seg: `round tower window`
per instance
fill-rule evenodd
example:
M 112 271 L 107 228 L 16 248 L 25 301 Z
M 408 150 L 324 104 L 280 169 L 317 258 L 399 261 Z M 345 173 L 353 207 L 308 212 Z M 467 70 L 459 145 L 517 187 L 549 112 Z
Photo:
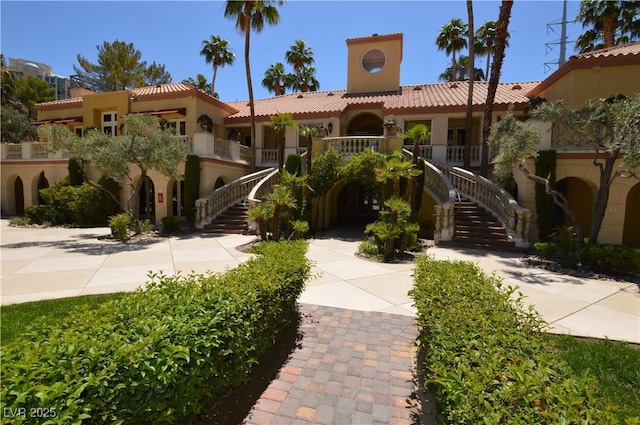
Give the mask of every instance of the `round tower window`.
M 385 64 L 386 59 L 384 53 L 380 50 L 376 49 L 372 49 L 365 53 L 362 59 L 362 66 L 367 72 L 372 73 L 376 73 L 381 71 Z

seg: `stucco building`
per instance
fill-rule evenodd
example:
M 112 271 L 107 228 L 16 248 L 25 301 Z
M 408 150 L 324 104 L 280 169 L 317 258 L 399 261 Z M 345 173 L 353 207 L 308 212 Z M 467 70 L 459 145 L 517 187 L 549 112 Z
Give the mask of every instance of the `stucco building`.
M 451 236 L 456 218 L 449 215 L 449 185 L 460 192 L 469 191 L 469 186 L 459 187 L 462 172 L 451 171 L 462 165 L 468 82 L 429 83 L 407 86 L 400 86 L 403 34 L 374 35 L 346 40 L 348 55 L 347 86 L 344 90 L 296 93 L 256 100 L 256 164 L 259 171 L 277 165 L 277 144 L 270 117 L 278 112 L 290 112 L 298 125 L 319 126 L 323 131 L 314 139 L 312 156 L 332 146 L 342 153 L 345 159 L 365 149 L 386 150 L 402 148 L 405 142 L 395 134 L 417 123 L 424 123 L 431 131 L 431 139 L 421 147 L 421 156 L 431 160 L 433 179 L 444 179 L 439 189 L 425 185 L 421 225 L 445 240 Z M 80 135 L 89 127 L 96 127 L 110 134 L 119 134 L 119 125 L 126 114 L 149 113 L 173 125 L 192 153 L 200 156 L 202 169 L 199 226 L 212 218 L 227 204 L 210 199 L 221 194 L 214 189 L 228 185 L 226 203 L 233 187 L 239 187 L 238 179 L 250 173 L 250 115 L 248 101 L 223 102 L 184 82 L 100 94 L 76 89 L 71 98 L 37 105 L 38 124 L 53 123 L 64 124 Z M 495 98 L 492 123 L 513 107 L 516 114 L 526 119 L 525 107 L 530 98 L 565 99 L 571 106 L 580 107 L 586 99 L 620 93 L 629 95 L 640 92 L 640 42 L 629 45 L 573 57 L 544 81 L 500 83 Z M 67 159 L 61 154 L 51 154 L 43 143 L 2 144 L 2 213 L 6 216 L 22 213 L 25 206 L 35 203 L 37 178 L 41 170 L 51 183 L 67 176 Z M 539 123 L 544 141 L 539 149 L 558 149 L 558 181 L 562 182 L 573 205 L 585 211 L 594 198 L 598 173 L 591 163 L 592 153 L 588 147 L 565 143 L 548 123 Z M 614 185 L 600 238 L 601 242 L 640 244 L 640 182 L 633 179 L 618 179 Z M 181 183 L 152 172 L 145 185 L 144 212 L 155 222 L 168 215 L 181 216 Z M 494 212 L 505 224 L 522 245 L 536 238 L 533 184 L 516 173 L 519 207 Z M 331 224 L 360 214 L 359 201 L 362 197 L 357 186 L 339 184 L 332 190 L 327 208 Z M 481 156 L 481 127 L 488 82 L 474 82 L 473 121 L 471 136 L 471 170 L 477 169 Z M 307 141 L 296 126 L 285 135 L 285 154 L 307 151 Z M 493 200 L 465 193 L 491 210 Z M 237 189 L 235 198 L 247 197 L 246 191 Z M 211 126 L 201 125 L 203 115 L 210 119 Z M 489 184 L 474 176 L 472 180 L 478 185 Z

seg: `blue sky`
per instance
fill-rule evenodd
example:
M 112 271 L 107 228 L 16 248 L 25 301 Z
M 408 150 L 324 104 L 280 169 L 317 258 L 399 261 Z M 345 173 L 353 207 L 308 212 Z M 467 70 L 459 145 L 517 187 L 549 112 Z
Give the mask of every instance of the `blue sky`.
M 221 99 L 230 101 L 248 98 L 243 58 L 244 40 L 231 21 L 223 18 L 224 1 L 150 1 L 133 2 L 125 1 L 96 2 L 92 1 L 0 1 L 1 29 L 0 48 L 5 57 L 29 59 L 51 65 L 57 75 L 72 75 L 78 53 L 95 63 L 97 55 L 96 45 L 117 40 L 133 43 L 142 53 L 143 60 L 164 64 L 176 82 L 201 73 L 211 80 L 211 68 L 199 54 L 202 42 L 213 34 L 228 39 L 237 59 L 234 65 L 219 69 L 215 87 Z M 285 62 L 284 54 L 296 39 L 303 39 L 313 49 L 320 90 L 344 89 L 346 85 L 347 38 L 400 32 L 404 33 L 404 42 L 401 85 L 437 82 L 438 76 L 450 63 L 450 58 L 436 48 L 435 40 L 442 26 L 457 16 L 467 22 L 466 4 L 463 0 L 437 1 L 309 1 L 296 0 L 287 2 L 280 9 L 280 25 L 273 27 L 266 26 L 260 34 L 252 33 L 251 62 L 255 96 L 259 98 L 271 96 L 260 84 L 265 71 L 272 63 Z M 562 1 L 515 0 L 510 25 L 511 40 L 503 68 L 502 82 L 541 81 L 555 69 L 545 69 L 544 63 L 557 61 L 559 48 L 549 52 L 544 44 L 558 41 L 561 26 L 553 26 L 557 33 L 548 32 L 547 24 L 559 21 L 562 15 Z M 497 20 L 500 2 L 474 0 L 475 28 L 490 19 Z M 568 20 L 573 20 L 579 8 L 579 1 L 568 1 Z M 568 41 L 574 40 L 581 32 L 580 24 L 569 24 Z M 567 47 L 567 57 L 574 53 L 573 45 Z M 476 66 L 484 68 L 484 58 Z

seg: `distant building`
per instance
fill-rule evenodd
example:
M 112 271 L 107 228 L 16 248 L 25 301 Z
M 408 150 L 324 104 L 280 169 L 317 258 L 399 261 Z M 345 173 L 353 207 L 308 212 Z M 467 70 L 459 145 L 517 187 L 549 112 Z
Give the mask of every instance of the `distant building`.
M 22 76 L 33 75 L 47 82 L 50 86 L 50 87 L 55 89 L 55 100 L 61 100 L 69 98 L 69 89 L 78 86 L 68 77 L 55 75 L 51 66 L 46 64 L 30 60 L 24 59 L 9 58 L 8 68 L 13 71 Z

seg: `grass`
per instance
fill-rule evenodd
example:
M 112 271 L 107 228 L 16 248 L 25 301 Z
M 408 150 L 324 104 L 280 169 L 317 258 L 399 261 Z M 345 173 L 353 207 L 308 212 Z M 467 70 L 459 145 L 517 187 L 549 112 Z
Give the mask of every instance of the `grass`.
M 550 335 L 551 341 L 557 348 L 561 356 L 578 375 L 588 370 L 591 375 L 597 378 L 599 394 L 605 401 L 620 406 L 619 417 L 622 424 L 625 418 L 638 417 L 640 410 L 640 349 L 634 348 L 625 343 L 593 339 L 582 339 L 564 335 Z
M 127 294 L 122 293 L 113 293 L 115 294 L 95 295 L 30 302 L 3 306 L 0 310 L 0 345 L 4 345 L 18 337 L 30 323 L 37 319 L 44 320 L 52 324 L 79 306 L 86 305 L 90 308 L 94 308 L 103 303 L 112 300 L 119 299 Z

